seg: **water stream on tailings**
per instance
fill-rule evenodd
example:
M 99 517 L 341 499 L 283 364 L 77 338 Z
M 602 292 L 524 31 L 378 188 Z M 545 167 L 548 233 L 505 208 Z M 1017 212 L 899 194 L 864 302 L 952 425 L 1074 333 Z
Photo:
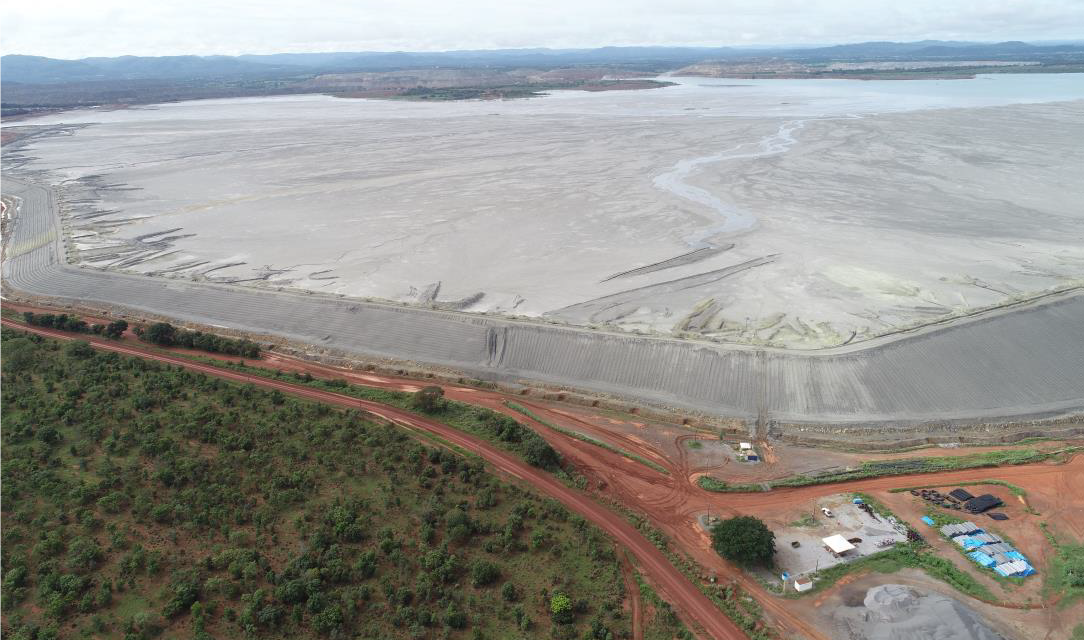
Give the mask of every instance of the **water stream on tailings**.
M 693 249 L 714 246 L 709 240 L 719 234 L 743 231 L 755 225 L 757 218 L 753 213 L 724 202 L 718 197 L 705 189 L 691 185 L 685 180 L 705 166 L 725 161 L 754 159 L 784 153 L 797 143 L 794 134 L 805 126 L 806 119 L 785 121 L 776 132 L 755 143 L 743 143 L 720 153 L 679 161 L 671 170 L 654 177 L 653 184 L 658 188 L 690 201 L 707 207 L 722 217 L 722 221 L 684 237 L 683 241 Z M 753 145 L 753 150 L 743 150 Z

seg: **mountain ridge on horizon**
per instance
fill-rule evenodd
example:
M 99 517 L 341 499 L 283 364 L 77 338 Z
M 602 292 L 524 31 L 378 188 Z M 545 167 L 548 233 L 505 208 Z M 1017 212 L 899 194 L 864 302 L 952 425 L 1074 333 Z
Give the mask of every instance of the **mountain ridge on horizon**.
M 0 81 L 7 83 L 38 84 L 150 79 L 173 80 L 207 77 L 265 77 L 320 73 L 342 73 L 354 71 L 385 71 L 424 68 L 600 66 L 679 66 L 707 60 L 767 57 L 801 60 L 985 59 L 1046 58 L 1069 55 L 1084 56 L 1084 42 L 1051 44 L 1008 41 L 994 43 L 964 41 L 921 40 L 908 42 L 874 41 L 847 44 L 762 47 L 753 45 L 710 47 L 676 46 L 608 46 L 593 48 L 567 48 L 468 49 L 431 52 L 391 51 L 280 53 L 200 56 L 196 55 L 89 57 L 72 60 L 20 54 L 7 54 L 0 58 Z

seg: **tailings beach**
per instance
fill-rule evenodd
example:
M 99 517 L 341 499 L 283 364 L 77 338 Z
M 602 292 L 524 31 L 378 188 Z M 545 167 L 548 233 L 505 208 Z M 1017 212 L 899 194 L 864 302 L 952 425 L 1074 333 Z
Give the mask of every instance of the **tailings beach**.
M 108 306 L 283 337 L 332 350 L 446 366 L 496 378 L 537 380 L 722 414 L 800 422 L 975 420 L 1063 415 L 1084 406 L 1084 276 L 1084 150 L 1084 75 L 1004 75 L 954 81 L 877 82 L 678 79 L 676 86 L 644 92 L 563 92 L 523 101 L 422 104 L 308 96 L 187 102 L 127 110 L 66 112 L 19 124 L 23 137 L 4 147 L 4 195 L 14 197 L 15 221 L 5 249 L 4 282 L 15 292 Z

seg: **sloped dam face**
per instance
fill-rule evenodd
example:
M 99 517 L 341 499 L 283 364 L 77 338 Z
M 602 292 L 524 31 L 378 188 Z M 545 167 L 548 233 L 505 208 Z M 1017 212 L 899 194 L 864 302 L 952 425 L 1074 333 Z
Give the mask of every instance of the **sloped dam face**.
M 641 337 L 301 294 L 118 273 L 65 265 L 48 189 L 7 180 L 4 187 L 20 201 L 4 268 L 6 284 L 19 292 L 125 308 L 196 322 L 271 334 L 348 352 L 449 366 L 483 376 L 539 380 L 718 414 L 745 417 L 765 415 L 784 421 L 813 422 L 981 420 L 1062 415 L 1079 411 L 1084 401 L 1084 296 L 1071 294 L 878 342 L 810 354 Z
M 948 82 L 747 81 L 679 78 L 675 87 L 638 92 L 559 92 L 534 100 L 427 104 L 336 99 L 320 96 L 191 102 L 112 112 L 70 112 L 28 122 L 23 139 L 4 147 L 4 194 L 18 198 L 13 230 L 5 241 L 4 283 L 26 293 L 119 306 L 207 324 L 268 333 L 332 349 L 447 366 L 486 376 L 538 380 L 721 414 L 799 422 L 914 421 L 1062 415 L 1084 405 L 1084 301 L 1075 293 L 1084 281 L 1084 121 L 1084 75 L 1004 75 Z

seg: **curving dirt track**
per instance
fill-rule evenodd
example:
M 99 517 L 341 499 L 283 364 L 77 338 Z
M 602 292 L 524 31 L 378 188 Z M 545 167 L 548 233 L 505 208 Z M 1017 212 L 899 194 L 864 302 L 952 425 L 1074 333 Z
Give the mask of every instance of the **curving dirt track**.
M 455 368 L 481 377 L 509 380 L 527 379 L 744 419 L 773 418 L 783 423 L 870 423 L 907 424 L 935 420 L 990 421 L 1061 415 L 1084 410 L 1084 298 L 1080 291 L 864 342 L 812 353 L 645 337 L 322 296 L 154 277 L 70 266 L 54 194 L 50 189 L 4 176 L 4 193 L 21 199 L 3 262 L 5 286 L 22 294 L 124 308 L 186 321 L 281 337 L 325 349 Z
M 454 385 L 444 385 L 447 397 L 502 412 L 535 428 L 591 481 L 592 490 L 642 513 L 708 571 L 754 595 L 784 637 L 828 638 L 803 616 L 796 615 L 788 603 L 769 593 L 755 580 L 725 562 L 711 549 L 709 538 L 698 522 L 699 515 L 753 514 L 768 520 L 827 494 L 852 491 L 874 492 L 907 485 L 948 484 L 988 479 L 995 474 L 990 468 L 870 479 L 757 493 L 711 493 L 695 485 L 695 478 L 704 470 L 693 462 L 684 441 L 706 437 L 677 426 L 661 428 L 677 445 L 675 452 L 648 441 L 649 429 L 633 415 L 624 419 L 625 426 L 643 430 L 643 438 L 613 427 L 623 422 L 620 416 L 591 416 L 591 410 L 562 407 L 525 397 Z M 1027 487 L 1046 517 L 1057 518 L 1070 533 L 1084 538 L 1084 513 L 1078 497 L 1084 493 L 1084 456 L 1077 456 L 1065 464 L 1004 467 L 995 470 L 997 478 Z M 335 394 L 206 366 L 109 341 L 96 340 L 104 348 L 149 357 L 227 377 L 267 385 L 316 399 L 363 408 L 408 427 L 430 429 L 409 413 Z M 306 372 L 322 378 L 342 378 L 359 385 L 413 392 L 421 386 L 420 381 L 347 370 L 268 353 L 263 360 L 247 364 L 289 372 Z M 526 407 L 545 420 L 586 434 L 656 462 L 669 472 L 664 474 L 603 448 L 564 435 L 504 405 L 508 399 Z M 557 488 L 578 498 L 575 505 L 550 492 L 551 486 L 535 485 L 579 513 L 582 507 L 609 515 L 611 525 L 631 528 L 613 513 L 537 472 L 494 465 L 533 484 L 538 475 Z M 488 446 L 451 429 L 441 426 L 441 436 L 489 459 Z M 660 582 L 660 590 L 682 615 L 703 624 L 686 603 Z M 609 527 L 586 515 L 625 545 L 627 538 L 617 536 Z M 703 614 L 722 617 L 708 601 Z M 645 564 L 644 569 L 652 582 L 658 582 L 656 572 Z M 681 574 L 677 575 L 684 585 L 703 597 Z M 66 338 L 61 332 L 34 329 L 41 333 Z M 638 561 L 648 550 L 631 548 Z M 650 546 L 634 529 L 634 539 Z M 965 453 L 940 450 L 939 454 Z M 5 320 L 3 325 L 22 327 Z
M 668 601 L 686 617 L 694 622 L 713 638 L 724 640 L 739 640 L 746 637 L 730 620 L 720 613 L 713 603 L 671 565 L 668 559 L 634 528 L 614 512 L 601 506 L 584 494 L 564 486 L 550 474 L 530 466 L 517 458 L 461 431 L 393 407 L 340 394 L 320 390 L 202 364 L 88 336 L 88 341 L 97 348 L 123 354 L 145 358 L 223 378 L 287 392 L 308 399 L 348 408 L 360 409 L 396 424 L 436 435 L 450 443 L 478 455 L 502 472 L 518 478 L 587 519 L 613 537 L 618 544 L 633 554 L 640 566 Z M 21 325 L 4 319 L 3 326 L 70 341 L 72 336 L 62 332 Z

